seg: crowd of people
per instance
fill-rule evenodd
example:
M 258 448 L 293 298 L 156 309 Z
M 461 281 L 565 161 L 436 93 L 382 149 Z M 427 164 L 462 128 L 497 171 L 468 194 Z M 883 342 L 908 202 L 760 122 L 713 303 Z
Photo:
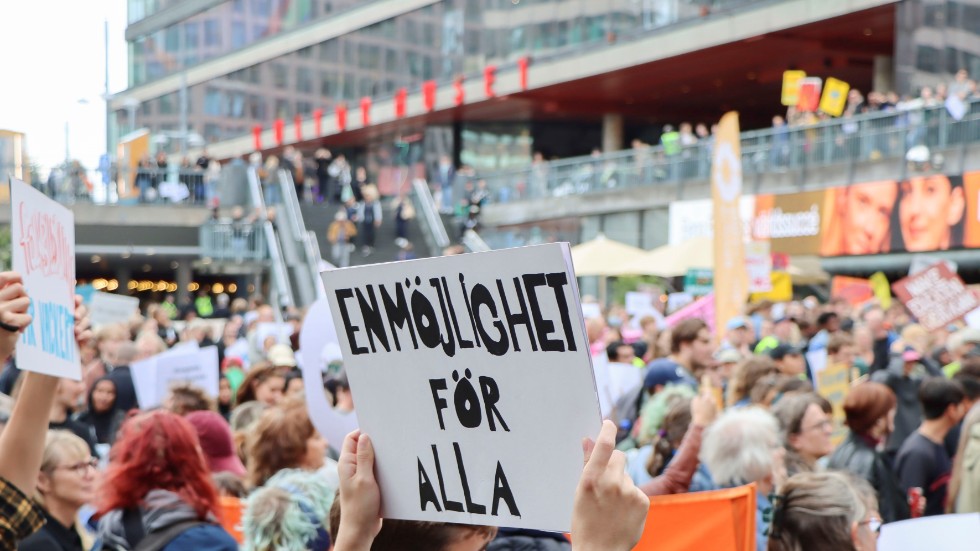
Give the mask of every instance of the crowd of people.
M 957 324 L 930 333 L 911 319 L 902 307 L 854 306 L 840 299 L 821 305 L 812 297 L 799 302 L 753 304 L 714 334 L 702 319 L 687 319 L 667 329 L 655 315 L 631 316 L 617 305 L 586 321 L 600 408 L 606 423 L 596 443 L 588 444 L 571 527 L 575 549 L 630 549 L 642 532 L 649 496 L 757 485 L 757 549 L 872 549 L 881 524 L 921 516 L 980 511 L 980 356 L 980 330 Z M 8 549 L 300 549 L 522 549 L 571 549 L 564 535 L 520 530 L 379 519 L 380 491 L 372 473 L 373 451 L 369 435 L 351 434 L 344 443 L 326 442 L 314 428 L 304 401 L 304 384 L 320 385 L 337 411 L 353 411 L 354 403 L 339 352 L 323 360 L 323 380 L 305 381 L 297 365 L 298 334 L 304 312 L 289 308 L 284 315 L 292 337 L 260 330 L 276 319 L 274 307 L 255 297 L 218 300 L 218 326 L 185 308 L 183 325 L 173 321 L 182 312 L 171 300 L 149 305 L 129 323 L 100 326 L 92 335 L 81 303 L 75 318 L 84 374 L 81 383 L 18 370 L 14 352 L 18 330 L 28 324 L 28 298 L 17 274 L 0 273 L 0 353 L 8 360 L 0 377 L 0 388 L 14 403 L 0 438 L 0 542 Z M 220 382 L 217 397 L 186 382 L 170 387 L 160 407 L 141 410 L 133 382 L 133 363 L 191 342 L 219 348 Z M 823 353 L 826 365 L 843 365 L 851 382 L 837 422 L 832 405 L 814 390 L 820 369 L 814 362 Z

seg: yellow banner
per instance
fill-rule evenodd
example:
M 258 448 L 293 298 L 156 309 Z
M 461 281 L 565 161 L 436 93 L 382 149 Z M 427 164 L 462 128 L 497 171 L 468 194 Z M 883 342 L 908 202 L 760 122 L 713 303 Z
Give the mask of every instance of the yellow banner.
M 714 215 L 714 282 L 716 309 L 716 328 L 724 327 L 728 320 L 741 314 L 747 296 L 748 280 L 745 262 L 743 235 L 743 223 L 740 216 L 739 206 L 742 189 L 742 174 L 738 112 L 729 112 L 723 116 L 719 124 L 713 156 L 712 173 L 712 192 Z
M 833 410 L 832 416 L 833 428 L 832 441 L 835 447 L 841 443 L 846 436 L 847 430 L 845 423 L 846 419 L 843 404 L 850 387 L 850 367 L 844 364 L 832 364 L 816 374 L 817 392 L 831 403 Z
M 781 98 L 782 105 L 787 106 L 796 106 L 798 102 L 799 96 L 800 83 L 806 76 L 805 71 L 795 70 L 789 70 L 783 72 L 783 78 Z
M 889 282 L 884 273 L 879 271 L 871 275 L 869 279 L 875 296 L 879 302 L 880 306 L 886 310 L 890 308 L 892 301 L 891 291 Z
M 787 302 L 792 300 L 793 295 L 792 282 L 792 278 L 790 274 L 786 272 L 779 272 L 775 271 L 770 274 L 772 288 L 769 292 L 755 293 L 751 294 L 750 298 L 750 302 L 758 302 L 764 300 L 769 300 L 773 302 Z
M 848 93 L 850 88 L 849 84 L 843 81 L 831 77 L 826 79 L 823 89 L 823 93 L 820 102 L 819 109 L 825 113 L 835 117 L 838 117 L 842 115 L 846 107 Z

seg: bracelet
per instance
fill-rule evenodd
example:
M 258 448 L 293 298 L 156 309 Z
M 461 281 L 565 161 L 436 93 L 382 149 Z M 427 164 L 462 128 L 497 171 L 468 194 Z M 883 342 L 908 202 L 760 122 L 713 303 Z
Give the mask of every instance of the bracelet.
M 0 329 L 2 329 L 12 333 L 19 333 L 21 329 L 15 326 L 9 324 L 2 321 L 0 321 Z

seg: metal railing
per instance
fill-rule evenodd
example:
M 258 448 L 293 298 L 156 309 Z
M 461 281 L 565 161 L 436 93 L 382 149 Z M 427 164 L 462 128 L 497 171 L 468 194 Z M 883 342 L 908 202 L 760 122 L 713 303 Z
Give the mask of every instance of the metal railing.
M 282 200 L 279 211 L 281 247 L 289 262 L 287 269 L 293 271 L 296 284 L 293 289 L 297 292 L 296 298 L 299 302 L 298 306 L 308 306 L 318 297 L 320 286 L 316 284 L 319 277 L 318 265 L 321 257 L 311 257 L 311 250 L 308 244 L 309 236 L 304 221 L 293 179 L 289 171 L 281 168 L 277 174 Z
M 271 222 L 265 221 L 262 225 L 270 261 L 271 282 L 272 292 L 271 302 L 282 307 L 295 305 L 294 295 L 292 291 L 284 259 L 280 250 L 275 230 Z M 252 206 L 257 209 L 263 217 L 267 217 L 267 211 L 259 177 L 256 168 L 250 168 L 247 172 L 250 198 Z M 281 318 L 281 308 L 275 308 L 277 318 Z
M 215 260 L 224 260 L 236 262 L 261 262 L 267 258 L 268 252 L 263 225 L 258 223 L 218 222 L 208 222 L 200 228 L 200 236 L 201 256 Z
M 980 142 L 980 100 L 965 104 L 966 111 L 961 119 L 955 119 L 944 106 L 910 110 L 895 110 L 834 119 L 815 124 L 750 131 L 741 134 L 742 170 L 745 181 L 750 182 L 753 176 L 776 172 L 803 171 L 809 168 L 852 165 L 861 162 L 906 158 L 914 148 L 926 147 L 931 151 Z M 466 182 L 486 180 L 492 202 L 498 203 L 597 192 L 612 189 L 707 180 L 710 175 L 712 139 L 708 138 L 694 145 L 679 148 L 669 153 L 663 146 L 653 146 L 534 164 L 524 168 L 480 174 L 469 180 L 460 179 L 455 183 L 457 196 L 462 196 Z
M 414 202 L 417 212 L 422 214 L 419 218 L 423 236 L 432 254 L 440 254 L 451 242 L 437 206 L 432 196 L 427 183 L 424 179 L 416 178 L 412 182 Z

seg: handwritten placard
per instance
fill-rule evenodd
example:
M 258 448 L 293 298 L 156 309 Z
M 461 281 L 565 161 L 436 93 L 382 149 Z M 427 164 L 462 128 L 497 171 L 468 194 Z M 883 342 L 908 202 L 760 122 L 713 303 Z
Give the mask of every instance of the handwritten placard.
M 950 270 L 944 263 L 937 263 L 929 268 L 894 283 L 892 288 L 899 299 L 927 330 L 933 330 L 943 327 L 961 318 L 978 307 L 980 303 L 974 293 L 967 289 L 958 275 Z
M 567 244 L 563 243 L 328 271 L 322 274 L 351 386 L 361 429 L 372 437 L 376 448 L 376 472 L 382 491 L 384 517 L 568 531 L 575 490 L 582 469 L 581 440 L 598 435 L 600 414 L 576 281 Z
M 103 292 L 93 292 L 89 304 L 91 322 L 94 327 L 115 323 L 125 323 L 130 321 L 139 309 L 139 298 Z
M 22 333 L 17 346 L 17 362 L 19 368 L 55 376 L 81 380 L 80 355 L 74 336 L 75 247 L 74 220 L 72 212 L 23 182 L 10 178 L 11 214 L 11 241 L 13 270 L 20 273 L 31 302 L 29 312 L 34 320 Z
M 832 443 L 836 446 L 840 444 L 846 436 L 848 430 L 845 425 L 846 417 L 843 407 L 844 401 L 850 388 L 850 368 L 845 364 L 834 364 L 825 367 L 815 374 L 818 393 L 826 399 L 832 405 L 832 412 L 833 432 L 831 437 Z
M 217 398 L 219 389 L 219 371 L 217 347 L 212 346 L 200 348 L 193 342 L 173 348 L 163 353 L 135 363 L 131 365 L 131 371 L 140 408 L 145 410 L 160 406 L 174 384 L 184 382 L 200 387 L 210 397 Z

